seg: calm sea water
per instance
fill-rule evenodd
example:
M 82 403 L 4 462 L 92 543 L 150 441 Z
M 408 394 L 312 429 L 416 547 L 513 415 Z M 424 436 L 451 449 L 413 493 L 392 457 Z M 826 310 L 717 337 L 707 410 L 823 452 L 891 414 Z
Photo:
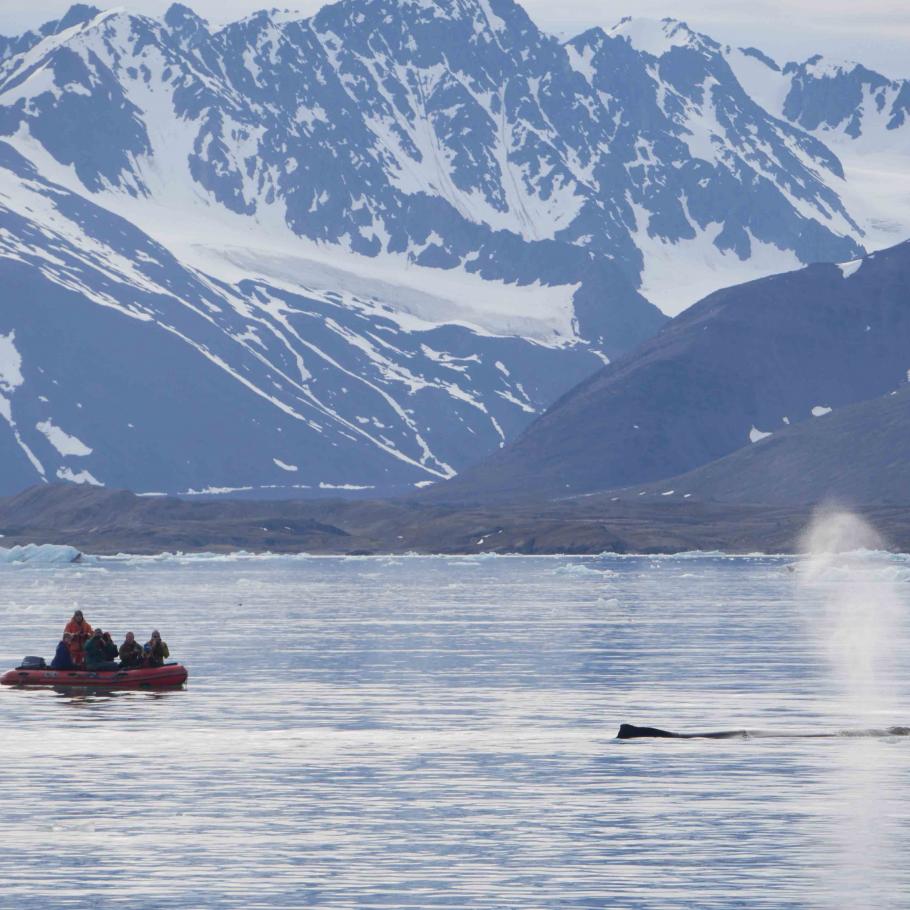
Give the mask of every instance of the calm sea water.
M 796 734 L 910 725 L 910 680 L 900 647 L 906 639 L 903 599 L 910 572 L 904 560 L 880 558 L 857 588 L 854 573 L 837 565 L 816 584 L 801 585 L 785 558 L 674 558 L 132 559 L 77 566 L 0 568 L 0 665 L 11 668 L 24 654 L 50 654 L 75 605 L 118 636 L 130 628 L 143 640 L 157 626 L 191 674 L 186 691 L 86 696 L 6 689 L 0 693 L 0 906 L 42 908 L 583 908 L 909 907 L 910 903 L 910 737 L 868 735 L 804 738 Z M 740 740 L 615 740 L 622 720 L 686 731 L 745 728 L 772 734 Z

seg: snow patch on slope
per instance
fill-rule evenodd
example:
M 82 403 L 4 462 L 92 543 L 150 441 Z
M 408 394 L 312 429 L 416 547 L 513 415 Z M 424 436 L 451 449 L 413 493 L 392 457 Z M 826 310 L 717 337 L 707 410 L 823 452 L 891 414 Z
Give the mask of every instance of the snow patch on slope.
M 444 270 L 420 267 L 398 256 L 363 257 L 340 249 L 298 240 L 282 248 L 272 243 L 265 249 L 234 245 L 215 246 L 193 242 L 196 238 L 186 238 L 190 241 L 180 249 L 183 259 L 212 275 L 232 282 L 256 277 L 297 293 L 323 297 L 326 293 L 344 294 L 377 306 L 404 331 L 424 330 L 440 324 L 461 325 L 487 335 L 524 337 L 551 346 L 563 346 L 579 341 L 575 331 L 573 296 L 579 285 L 547 286 L 536 282 L 525 287 L 487 279 L 460 269 Z
M 790 87 L 790 79 L 779 70 L 775 70 L 764 61 L 740 48 L 725 48 L 725 57 L 739 83 L 750 97 L 770 114 L 779 119 L 783 119 L 783 105 Z
M 659 21 L 640 17 L 625 17 L 609 31 L 611 35 L 625 39 L 633 48 L 659 58 L 674 47 L 690 46 L 696 37 L 686 24 L 675 19 L 665 18 Z
M 25 383 L 22 372 L 22 358 L 14 343 L 15 331 L 7 335 L 0 335 L 0 391 L 10 394 Z M 41 480 L 46 480 L 46 472 L 44 466 L 22 437 L 13 415 L 11 397 L 0 393 L 0 417 L 7 423 L 17 444 L 32 466 Z
M 840 270 L 844 278 L 847 279 L 857 272 L 863 264 L 864 260 L 862 258 L 848 262 L 836 264 Z
M 804 267 L 794 253 L 757 240 L 747 229 L 752 254 L 747 260 L 740 259 L 734 251 L 721 251 L 714 242 L 723 229 L 723 225 L 709 225 L 705 231 L 693 224 L 697 237 L 673 242 L 648 234 L 647 228 L 649 213 L 641 207 L 633 204 L 638 224 L 635 240 L 644 257 L 641 293 L 669 316 L 675 316 L 699 300 L 723 286 L 730 286 L 775 274 L 799 269 Z
M 91 454 L 93 450 L 76 437 L 67 433 L 53 424 L 50 419 L 36 424 L 36 429 L 44 435 L 61 456 L 85 457 Z
M 863 244 L 870 253 L 893 245 L 910 237 L 910 168 L 907 163 L 910 158 L 910 127 L 904 127 L 902 139 L 906 145 L 904 152 L 894 148 L 875 148 L 872 142 L 859 141 L 849 146 L 846 140 L 833 141 L 831 136 L 824 137 L 835 150 L 843 165 L 846 180 L 837 188 L 840 196 L 864 232 Z
M 22 363 L 21 357 L 15 346 L 15 332 L 11 332 L 8 336 L 0 334 L 0 390 L 10 392 L 23 384 L 24 378 L 21 371 Z
M 58 479 L 77 484 L 84 484 L 101 487 L 105 485 L 86 470 L 75 472 L 67 467 L 62 467 L 57 470 L 56 475 Z

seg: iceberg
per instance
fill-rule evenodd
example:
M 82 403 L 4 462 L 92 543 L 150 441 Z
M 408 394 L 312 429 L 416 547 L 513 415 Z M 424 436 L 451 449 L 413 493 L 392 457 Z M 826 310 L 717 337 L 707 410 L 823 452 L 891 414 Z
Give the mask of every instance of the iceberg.
M 19 565 L 23 564 L 56 566 L 81 562 L 83 558 L 82 553 L 76 548 L 66 545 L 44 544 L 27 544 L 14 546 L 10 548 L 0 547 L 0 565 Z

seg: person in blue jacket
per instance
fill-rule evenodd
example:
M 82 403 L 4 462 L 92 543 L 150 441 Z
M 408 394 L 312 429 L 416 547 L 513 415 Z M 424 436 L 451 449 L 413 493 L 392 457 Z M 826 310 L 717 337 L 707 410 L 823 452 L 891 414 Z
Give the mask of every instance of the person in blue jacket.
M 54 657 L 51 663 L 51 669 L 58 670 L 71 670 L 76 669 L 75 663 L 73 662 L 70 650 L 70 642 L 73 636 L 69 633 L 64 633 L 62 640 L 58 643 Z

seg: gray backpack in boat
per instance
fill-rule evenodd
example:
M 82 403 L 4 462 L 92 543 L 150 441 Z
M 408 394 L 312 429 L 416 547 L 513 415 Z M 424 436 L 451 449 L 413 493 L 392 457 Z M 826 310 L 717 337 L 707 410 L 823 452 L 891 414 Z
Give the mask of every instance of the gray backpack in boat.
M 26 656 L 21 663 L 19 669 L 46 669 L 47 666 L 44 658 L 37 656 Z

